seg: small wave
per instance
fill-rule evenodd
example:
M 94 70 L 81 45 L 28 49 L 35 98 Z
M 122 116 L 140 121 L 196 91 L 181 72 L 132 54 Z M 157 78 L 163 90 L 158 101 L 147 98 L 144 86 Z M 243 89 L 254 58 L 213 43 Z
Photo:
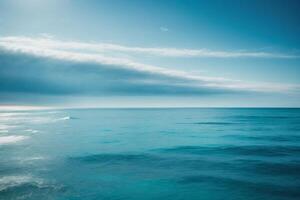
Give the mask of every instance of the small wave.
M 280 120 L 283 119 L 299 119 L 300 117 L 298 116 L 274 116 L 270 115 L 272 116 L 256 115 L 235 115 L 237 116 L 233 116 L 230 118 L 245 119 L 250 119 L 257 120 L 257 119 L 261 120 L 265 119 L 266 120 L 272 120 L 276 119 Z
M 66 117 L 59 118 L 58 120 L 70 120 L 72 118 L 70 116 L 66 116 Z
M 66 117 L 62 117 L 54 120 L 55 121 L 62 121 L 69 120 L 78 119 L 78 118 L 70 116 L 64 116 Z
M 43 179 L 35 177 L 28 175 L 30 176 L 24 175 L 26 176 L 15 176 L 11 175 L 13 176 L 7 176 L 0 178 L 0 192 L 1 192 L 15 188 L 24 186 L 28 186 L 33 187 L 39 189 L 54 189 L 54 190 L 63 188 L 63 187 L 55 184 L 51 184 L 44 181 Z
M 0 139 L 0 145 L 14 143 L 18 143 L 16 142 L 22 141 L 28 138 L 27 136 L 22 136 L 12 135 L 10 136 L 1 136 Z
M 37 130 L 31 129 L 27 129 L 25 130 L 26 132 L 35 133 L 40 132 Z
M 232 145 L 234 146 L 177 146 L 179 147 L 161 149 L 160 152 L 171 153 L 190 154 L 195 155 L 212 154 L 233 155 L 256 156 L 265 156 L 270 157 L 270 156 L 274 157 L 279 156 L 289 156 L 300 155 L 300 147 L 298 146 L 291 146 L 271 145 L 273 146 L 261 145 L 236 146 Z
M 21 115 L 28 115 L 31 113 L 18 112 L 14 113 L 10 112 L 11 113 L 0 113 L 0 118 L 3 117 L 20 116 Z
M 76 160 L 81 162 L 92 163 L 128 163 L 126 164 L 132 163 L 136 163 L 134 164 L 141 163 L 148 163 L 149 165 L 149 162 L 161 160 L 159 158 L 151 155 L 145 154 L 96 154 L 94 155 L 90 155 L 79 157 L 73 157 L 69 158 L 72 160 Z
M 53 121 L 62 121 L 66 120 L 77 119 L 77 118 L 69 116 L 64 116 L 66 117 L 59 118 Z
M 41 160 L 45 160 L 45 157 L 39 156 L 33 156 L 35 157 L 22 158 L 22 161 L 26 161 L 24 162 L 28 161 L 32 161 Z
M 205 125 L 232 125 L 237 123 L 227 122 L 197 122 L 192 124 Z
M 45 113 L 49 114 L 56 114 L 61 112 L 58 111 L 50 111 Z
M 43 185 L 43 181 L 41 179 L 30 177 L 32 176 L 7 176 L 0 178 L 0 191 L 4 191 L 10 188 L 17 187 L 25 184 L 29 184 L 34 185 L 38 187 L 40 187 Z
M 294 186 L 287 186 L 281 185 L 277 183 L 259 182 L 249 180 L 238 177 L 237 178 L 222 176 L 206 175 L 201 174 L 201 175 L 184 176 L 182 179 L 177 182 L 180 184 L 196 184 L 211 183 L 219 185 L 223 187 L 236 189 L 238 185 L 239 189 L 252 191 L 253 189 L 257 192 L 265 193 L 274 194 L 281 197 L 295 197 L 300 195 L 300 193 L 298 187 Z
M 8 129 L 15 127 L 13 126 L 4 124 L 0 124 L 0 131 L 8 131 Z
M 228 122 L 195 122 L 193 123 L 176 123 L 179 124 L 187 124 L 202 125 L 233 125 L 238 123 Z

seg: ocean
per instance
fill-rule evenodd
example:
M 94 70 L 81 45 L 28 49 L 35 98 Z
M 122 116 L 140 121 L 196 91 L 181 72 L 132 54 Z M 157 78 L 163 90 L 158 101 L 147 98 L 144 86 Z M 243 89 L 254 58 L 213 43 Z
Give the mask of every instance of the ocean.
M 300 109 L 250 108 L 151 108 L 147 109 L 76 109 L 33 111 L 0 111 L 0 200 L 6 200 L 53 200 L 190 200 L 241 200 L 300 199 Z

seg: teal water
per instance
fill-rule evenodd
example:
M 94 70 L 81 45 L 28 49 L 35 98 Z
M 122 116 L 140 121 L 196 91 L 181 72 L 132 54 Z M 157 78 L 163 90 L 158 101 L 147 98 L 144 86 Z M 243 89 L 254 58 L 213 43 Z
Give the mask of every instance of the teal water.
M 260 199 L 300 199 L 300 109 L 82 109 L 76 110 L 0 112 L 0 199 L 67 200 L 119 200 L 123 199 L 136 200 L 151 200 L 155 199 L 172 200 L 187 200 Z

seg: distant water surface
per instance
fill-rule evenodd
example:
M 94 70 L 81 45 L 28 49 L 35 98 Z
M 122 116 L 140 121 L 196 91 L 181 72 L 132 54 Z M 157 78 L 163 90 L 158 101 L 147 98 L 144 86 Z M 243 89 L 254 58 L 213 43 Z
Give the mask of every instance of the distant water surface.
M 170 200 L 213 200 L 234 199 L 238 200 L 300 199 L 300 109 L 194 109 L 88 109 L 48 111 L 0 112 L 0 199 L 9 200 L 21 199 L 44 200 L 51 199 L 56 200 L 119 200 L 123 199 L 134 200 L 151 200 L 155 199 Z

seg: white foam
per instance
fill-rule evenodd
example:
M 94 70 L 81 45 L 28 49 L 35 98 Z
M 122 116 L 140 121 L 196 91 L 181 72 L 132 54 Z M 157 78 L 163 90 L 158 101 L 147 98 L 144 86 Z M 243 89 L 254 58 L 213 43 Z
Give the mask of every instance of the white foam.
M 29 115 L 29 113 L 0 113 L 0 121 L 3 122 L 9 122 L 18 121 L 26 119 Z
M 60 121 L 70 120 L 71 118 L 70 116 L 66 116 L 64 117 L 59 118 L 49 117 L 40 117 L 32 118 L 30 122 L 33 123 L 39 124 L 54 123 Z
M 0 119 L 1 117 L 5 117 L 20 116 L 28 115 L 31 113 L 23 113 L 25 112 L 19 113 L 13 113 L 9 112 L 11 113 L 0 113 Z
M 1 105 L 0 107 L 0 111 L 24 111 L 39 110 L 44 110 L 53 109 L 50 107 L 34 106 L 24 106 L 8 105 Z
M 7 144 L 16 143 L 23 140 L 27 139 L 29 137 L 25 136 L 12 135 L 10 136 L 0 136 L 0 145 Z
M 40 160 L 44 160 L 45 158 L 46 157 L 38 156 L 33 156 L 35 157 L 31 157 L 23 159 L 25 161 L 29 161 Z
M 60 111 L 50 111 L 46 113 L 50 114 L 53 114 L 60 113 Z
M 11 130 L 10 129 L 17 127 L 15 126 L 3 124 L 0 124 L 0 133 L 7 133 Z
M 44 183 L 43 182 L 42 180 L 37 178 L 33 178 L 32 176 L 6 176 L 1 178 L 0 179 L 0 192 L 6 190 L 10 188 L 16 187 L 25 184 L 29 184 L 34 185 L 38 187 L 42 187 Z
M 67 117 L 58 118 L 57 121 L 70 120 L 72 118 L 69 116 L 65 116 Z
M 24 131 L 34 133 L 40 132 L 37 130 L 31 129 L 27 129 Z
M 33 156 L 31 157 L 17 157 L 12 159 L 12 160 L 17 162 L 22 165 L 25 164 L 32 164 L 46 159 L 45 157 L 41 156 Z
M 54 190 L 59 190 L 64 187 L 62 186 L 64 185 L 58 185 L 53 182 L 49 182 L 44 180 L 40 178 L 29 175 L 23 175 L 19 176 L 13 175 L 9 175 L 11 176 L 5 176 L 0 178 L 0 192 L 16 187 L 19 187 L 23 185 L 28 185 L 41 189 L 46 188 L 50 188 Z
M 4 124 L 0 124 L 0 129 L 1 131 L 5 131 L 15 126 L 11 126 Z

